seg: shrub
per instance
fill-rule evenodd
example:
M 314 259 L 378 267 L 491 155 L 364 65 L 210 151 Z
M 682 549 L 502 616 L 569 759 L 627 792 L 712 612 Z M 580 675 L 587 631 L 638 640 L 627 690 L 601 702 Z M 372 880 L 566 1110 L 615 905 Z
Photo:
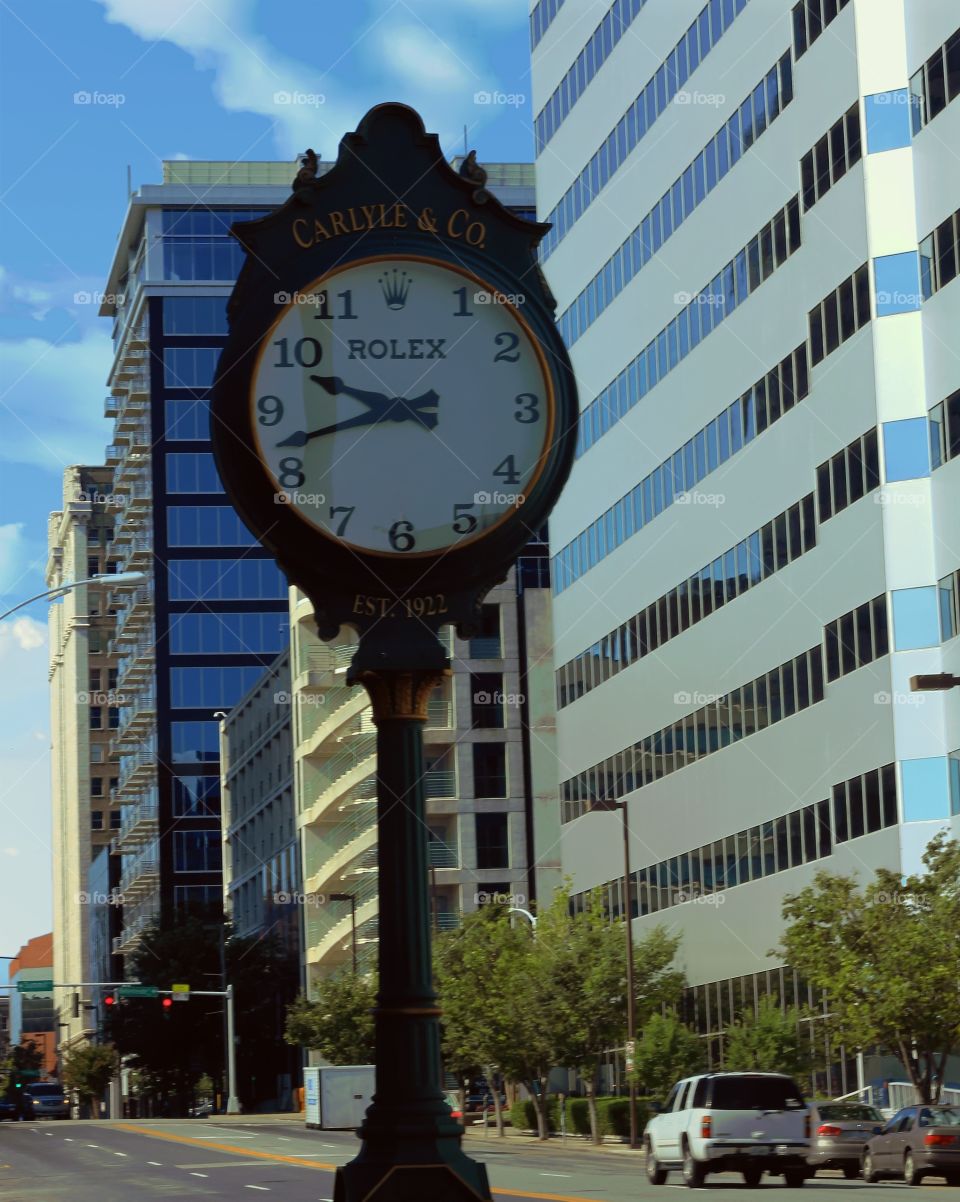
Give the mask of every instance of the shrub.
M 522 1100 L 518 1099 L 509 1110 L 510 1122 L 515 1130 L 538 1130 L 537 1114 L 533 1102 L 529 1099 Z M 558 1101 L 556 1097 L 547 1097 L 547 1109 L 548 1129 L 551 1133 L 559 1130 Z
M 601 1137 L 610 1136 L 629 1138 L 629 1099 L 624 1097 L 598 1097 L 596 1101 L 599 1133 Z M 588 1103 L 586 1097 L 569 1097 L 565 1101 L 566 1132 L 589 1138 L 591 1134 Z M 536 1112 L 530 1100 L 518 1101 L 510 1108 L 510 1122 L 516 1130 L 537 1130 Z M 548 1127 L 551 1134 L 559 1131 L 558 1099 L 551 1096 L 548 1100 Z M 651 1114 L 648 1102 L 638 1098 L 637 1105 L 638 1136 L 642 1134 L 645 1125 Z

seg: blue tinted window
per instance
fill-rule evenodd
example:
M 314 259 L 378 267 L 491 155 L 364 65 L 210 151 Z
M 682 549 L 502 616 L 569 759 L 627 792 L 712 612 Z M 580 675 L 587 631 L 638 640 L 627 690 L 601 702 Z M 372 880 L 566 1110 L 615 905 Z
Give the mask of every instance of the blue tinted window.
M 286 612 L 268 613 L 232 613 L 219 612 L 177 613 L 170 616 L 169 645 L 172 654 L 256 654 L 277 653 L 289 643 L 289 621 Z
M 192 667 L 174 668 L 170 669 L 171 703 L 174 708 L 200 708 L 229 709 L 249 690 L 262 674 L 263 669 L 256 666 L 243 667 Z
M 166 436 L 170 441 L 187 440 L 208 440 L 210 436 L 209 429 L 209 402 L 200 399 L 168 400 L 164 402 L 165 427 Z
M 886 477 L 888 482 L 924 477 L 930 474 L 928 424 L 924 418 L 902 420 L 883 424 Z
M 179 872 L 203 872 L 218 871 L 221 866 L 222 841 L 219 831 L 213 830 L 189 831 L 178 830 L 174 832 L 174 871 Z
M 949 783 L 946 757 L 921 758 L 901 761 L 901 786 L 903 821 L 927 821 L 950 817 Z
M 227 335 L 226 297 L 164 297 L 163 302 L 163 332 L 169 335 L 218 334 Z
M 918 255 L 915 251 L 874 258 L 874 270 L 878 317 L 918 310 L 922 301 L 919 278 Z
M 909 96 L 907 88 L 869 95 L 864 98 L 867 147 L 868 153 L 875 153 L 908 146 L 911 140 Z
M 170 599 L 179 601 L 249 599 L 272 599 L 283 600 L 288 596 L 286 579 L 272 559 L 247 558 L 238 561 L 218 559 L 170 560 L 168 564 L 168 584 Z
M 189 776 L 172 779 L 172 787 L 173 815 L 179 817 L 217 816 L 220 811 L 220 781 L 218 776 Z
M 950 753 L 948 763 L 949 775 L 950 809 L 951 816 L 960 814 L 960 749 Z
M 172 493 L 217 493 L 224 491 L 218 476 L 212 454 L 206 453 L 169 453 L 166 458 L 167 492 Z
M 937 601 L 937 589 L 933 586 L 892 591 L 895 650 L 901 651 L 934 646 L 940 643 L 940 628 Z
M 214 762 L 219 759 L 219 726 L 216 721 L 202 722 L 171 722 L 171 735 L 173 762 L 180 763 Z
M 220 352 L 220 348 L 201 348 L 169 347 L 164 350 L 164 382 L 166 388 L 209 388 L 212 384 Z

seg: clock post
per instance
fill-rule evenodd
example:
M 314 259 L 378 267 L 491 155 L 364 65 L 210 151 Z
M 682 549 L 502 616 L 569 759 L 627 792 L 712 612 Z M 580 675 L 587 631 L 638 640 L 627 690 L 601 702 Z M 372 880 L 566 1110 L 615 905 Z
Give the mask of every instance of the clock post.
M 443 1100 L 439 1010 L 432 980 L 423 732 L 430 693 L 451 670 L 438 630 L 452 623 L 464 637 L 477 627 L 482 599 L 506 574 L 527 541 L 543 526 L 571 469 L 578 405 L 569 359 L 553 322 L 555 304 L 536 261 L 536 247 L 549 226 L 525 220 L 503 207 L 484 187 L 485 174 L 471 156 L 458 176 L 414 111 L 398 103 L 377 106 L 342 140 L 336 166 L 320 177 L 315 154 L 308 151 L 287 203 L 266 217 L 232 227 L 248 254 L 228 307 L 230 334 L 217 371 L 210 424 L 218 468 L 229 497 L 253 532 L 313 603 L 320 638 L 334 639 L 346 625 L 360 636 L 347 680 L 368 690 L 377 731 L 379 989 L 375 1011 L 376 1085 L 360 1134 L 361 1153 L 336 1173 L 335 1202 L 462 1202 L 491 1199 L 486 1170 L 461 1149 L 462 1129 Z

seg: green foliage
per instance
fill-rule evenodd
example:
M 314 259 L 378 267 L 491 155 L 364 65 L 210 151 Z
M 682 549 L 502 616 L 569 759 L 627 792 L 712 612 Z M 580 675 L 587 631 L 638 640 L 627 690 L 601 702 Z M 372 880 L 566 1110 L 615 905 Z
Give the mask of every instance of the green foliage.
M 532 1099 L 516 1100 L 509 1111 L 511 1125 L 516 1130 L 527 1131 L 539 1129 L 536 1108 Z M 547 1098 L 546 1108 L 548 1131 L 553 1132 L 559 1131 L 559 1102 L 556 1097 Z
M 645 1023 L 641 1037 L 637 1043 L 635 1058 L 635 1079 L 649 1096 L 662 1103 L 676 1081 L 703 1070 L 706 1063 L 705 1047 L 701 1039 L 675 1016 L 654 1014 Z
M 629 1099 L 622 1097 L 599 1097 L 595 1099 L 600 1137 L 613 1136 L 629 1138 Z M 574 1097 L 565 1099 L 564 1105 L 567 1133 L 588 1137 L 592 1137 L 588 1100 L 584 1098 Z M 511 1123 L 516 1130 L 537 1130 L 537 1121 L 535 1107 L 530 1099 L 514 1102 L 509 1112 Z M 549 1132 L 559 1133 L 559 1099 L 551 1098 L 547 1102 Z M 650 1117 L 651 1109 L 647 1103 L 638 1099 L 638 1124 L 641 1130 Z
M 800 1024 L 804 1014 L 798 1007 L 789 1007 L 782 1011 L 776 999 L 766 997 L 761 1000 L 757 1015 L 745 1014 L 741 1021 L 727 1029 L 724 1050 L 724 1068 L 734 1071 L 754 1070 L 786 1073 L 799 1080 L 807 1078 L 811 1067 L 809 1036 Z
M 960 1044 L 960 1008 L 957 1004 L 957 982 L 960 978 L 960 843 L 942 834 L 930 842 L 923 858 L 926 872 L 904 878 L 894 871 L 881 868 L 862 890 L 854 877 L 819 872 L 810 886 L 783 901 L 783 916 L 787 925 L 778 954 L 817 989 L 828 993 L 832 1039 L 853 1049 L 879 1044 L 896 1050 L 924 1102 L 937 1100 L 947 1058 Z M 910 1054 L 915 1045 L 917 1060 Z
M 22 1088 L 24 1084 L 36 1079 L 33 1074 L 42 1069 L 43 1055 L 41 1050 L 34 1040 L 26 1039 L 23 1043 L 10 1046 L 0 1065 L 0 1094 L 11 1094 L 17 1091 L 18 1084 Z M 28 1077 L 23 1075 L 27 1070 L 32 1074 Z
M 372 976 L 356 975 L 348 971 L 341 972 L 323 980 L 317 987 L 312 1001 L 301 995 L 288 1009 L 284 1034 L 286 1042 L 319 1052 L 332 1065 L 373 1064 L 375 1050 L 373 1010 L 376 998 L 377 984 Z
M 61 1077 L 64 1086 L 79 1093 L 81 1098 L 90 1102 L 92 1115 L 96 1116 L 99 1109 L 96 1103 L 119 1070 L 119 1057 L 116 1048 L 111 1044 L 97 1044 L 85 1043 L 76 1046 L 67 1053 L 63 1063 Z

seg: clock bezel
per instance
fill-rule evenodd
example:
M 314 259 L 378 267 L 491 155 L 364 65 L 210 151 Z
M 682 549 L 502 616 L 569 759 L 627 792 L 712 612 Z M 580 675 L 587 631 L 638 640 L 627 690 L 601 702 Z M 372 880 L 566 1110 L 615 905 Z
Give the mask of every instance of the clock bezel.
M 437 548 L 409 552 L 371 548 L 337 537 L 293 503 L 283 507 L 335 547 L 362 556 L 372 556 L 391 563 L 430 559 L 448 555 L 489 538 L 502 525 L 524 510 L 528 497 L 533 495 L 548 465 L 558 423 L 557 396 L 553 378 L 540 340 L 517 306 L 508 301 L 498 301 L 497 306 L 510 312 L 513 321 L 520 327 L 537 363 L 545 392 L 544 402 L 547 414 L 547 430 L 541 439 L 541 447 L 533 474 L 523 489 L 524 502 L 506 508 L 495 521 L 472 534 Z M 470 281 L 484 291 L 496 291 L 499 296 L 510 295 L 490 288 L 490 282 L 463 264 L 449 259 L 407 251 L 380 253 L 338 263 L 296 291 L 301 297 L 321 289 L 337 276 L 362 267 L 380 263 L 410 262 L 431 265 Z M 260 435 L 261 424 L 257 419 L 256 405 L 259 392 L 258 382 L 262 361 L 272 344 L 273 336 L 286 317 L 299 306 L 297 300 L 291 300 L 262 335 L 249 376 L 248 403 L 248 422 L 254 438 L 255 456 L 272 485 L 275 497 L 288 492 L 271 470 Z

